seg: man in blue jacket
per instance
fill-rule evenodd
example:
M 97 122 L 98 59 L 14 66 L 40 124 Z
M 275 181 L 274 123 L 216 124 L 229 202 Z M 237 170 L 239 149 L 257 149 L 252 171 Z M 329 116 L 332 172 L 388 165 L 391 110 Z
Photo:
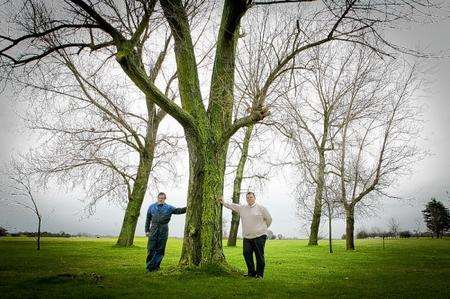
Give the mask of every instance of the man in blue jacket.
M 146 267 L 148 272 L 158 271 L 165 252 L 165 248 L 168 236 L 168 225 L 172 214 L 182 214 L 186 213 L 186 207 L 182 208 L 176 208 L 165 203 L 166 197 L 166 193 L 160 192 L 157 198 L 157 202 L 150 205 L 147 212 L 145 227 L 145 232 L 148 239 L 148 246 L 147 244 L 148 253 L 146 261 Z

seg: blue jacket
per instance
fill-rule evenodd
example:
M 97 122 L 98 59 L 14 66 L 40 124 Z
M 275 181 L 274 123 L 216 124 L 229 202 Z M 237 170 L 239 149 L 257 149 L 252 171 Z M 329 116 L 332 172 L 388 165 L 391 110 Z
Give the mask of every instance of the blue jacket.
M 145 233 L 150 232 L 151 228 L 155 228 L 162 225 L 166 225 L 169 223 L 172 214 L 182 214 L 186 213 L 186 207 L 182 208 L 176 208 L 172 206 L 165 203 L 163 204 L 154 203 L 149 206 L 147 213 L 146 221 L 145 226 Z

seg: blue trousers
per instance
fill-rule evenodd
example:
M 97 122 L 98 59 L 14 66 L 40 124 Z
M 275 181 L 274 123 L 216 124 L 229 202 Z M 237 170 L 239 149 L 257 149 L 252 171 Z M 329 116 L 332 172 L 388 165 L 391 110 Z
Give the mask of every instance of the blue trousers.
M 163 258 L 165 253 L 165 249 L 168 237 L 168 225 L 161 225 L 163 226 L 151 227 L 150 230 L 150 234 L 148 238 L 147 251 L 146 267 L 148 271 L 154 271 L 159 269 Z

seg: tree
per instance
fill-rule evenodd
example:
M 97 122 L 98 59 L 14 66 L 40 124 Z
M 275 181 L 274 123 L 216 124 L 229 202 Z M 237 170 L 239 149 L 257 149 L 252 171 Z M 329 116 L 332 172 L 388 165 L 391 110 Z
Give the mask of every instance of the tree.
M 327 172 L 327 152 L 334 149 L 336 135 L 342 127 L 342 110 L 343 100 L 351 91 L 351 77 L 349 71 L 356 48 L 341 46 L 333 43 L 315 48 L 309 56 L 307 65 L 304 72 L 300 73 L 291 91 L 285 94 L 279 104 L 281 110 L 279 114 L 278 126 L 286 137 L 293 148 L 294 164 L 303 177 L 298 188 L 308 192 L 298 195 L 299 208 L 310 212 L 311 216 L 310 232 L 308 245 L 318 245 L 318 236 L 326 188 Z
M 343 111 L 343 126 L 339 133 L 340 140 L 336 154 L 333 173 L 337 174 L 340 178 L 339 188 L 341 201 L 346 214 L 346 244 L 347 250 L 354 250 L 354 222 L 355 206 L 363 201 L 367 201 L 374 192 L 384 196 L 397 198 L 384 192 L 401 174 L 407 173 L 413 163 L 417 160 L 418 152 L 413 141 L 418 131 L 417 123 L 418 107 L 414 105 L 412 101 L 420 82 L 417 77 L 415 67 L 403 67 L 394 61 L 387 63 L 374 61 L 367 65 L 364 52 L 360 52 L 355 71 L 355 79 L 350 96 L 346 101 L 346 107 Z
M 394 238 L 398 237 L 399 236 L 400 228 L 399 222 L 396 218 L 392 217 L 393 218 L 390 218 L 388 226 L 388 230 Z
M 32 180 L 32 174 L 26 168 L 23 163 L 13 159 L 7 168 L 8 170 L 6 174 L 7 178 L 10 182 L 7 192 L 11 198 L 5 200 L 9 203 L 24 208 L 32 212 L 36 216 L 37 220 L 36 249 L 39 251 L 41 247 L 41 235 L 42 215 L 39 209 L 37 199 L 35 195 L 35 189 Z
M 40 146 L 33 149 L 30 161 L 44 182 L 54 178 L 67 186 L 69 181 L 74 186 L 85 186 L 90 211 L 100 199 L 107 199 L 126 206 L 124 218 L 117 244 L 123 246 L 132 246 L 134 238 L 135 230 L 144 196 L 152 173 L 154 178 L 162 175 L 162 169 L 171 170 L 170 162 L 179 147 L 177 139 L 165 134 L 157 135 L 158 127 L 166 114 L 162 110 L 158 110 L 153 103 L 147 101 L 146 114 L 132 109 L 141 99 L 123 95 L 132 92 L 128 86 L 124 86 L 116 80 L 112 82 L 104 79 L 110 69 L 104 65 L 102 71 L 92 66 L 96 63 L 88 60 L 76 66 L 69 55 L 61 51 L 59 59 L 52 63 L 51 67 L 59 66 L 60 80 L 50 78 L 41 83 L 33 82 L 28 83 L 24 82 L 34 96 L 42 93 L 41 100 L 30 104 L 31 110 L 26 114 L 28 126 L 34 130 L 46 134 L 50 138 L 43 138 Z M 169 42 L 169 38 L 158 57 L 160 61 L 151 71 L 155 79 L 162 64 Z
M 418 238 L 420 237 L 422 224 L 422 220 L 420 218 L 416 218 L 415 222 L 415 226 L 413 231 L 415 236 Z
M 71 0 L 61 4 L 64 14 L 51 14 L 44 4 L 28 1 L 32 9 L 25 7 L 26 18 L 19 24 L 25 24 L 29 31 L 17 38 L 1 34 L 2 41 L 9 43 L 0 50 L 1 59 L 8 65 L 19 66 L 30 63 L 38 63 L 59 50 L 66 49 L 73 55 L 85 54 L 86 50 L 96 53 L 103 49 L 109 49 L 124 73 L 148 98 L 170 115 L 183 127 L 188 148 L 190 173 L 187 202 L 186 226 L 180 265 L 225 265 L 221 239 L 221 208 L 216 199 L 222 194 L 226 157 L 229 139 L 240 128 L 259 122 L 269 114 L 263 100 L 256 102 L 248 114 L 232 122 L 232 108 L 235 103 L 234 90 L 236 47 L 240 35 L 239 31 L 241 20 L 247 12 L 262 5 L 281 5 L 287 1 L 224 0 L 222 7 L 219 29 L 214 40 L 215 52 L 207 107 L 203 101 L 195 53 L 188 11 L 210 3 L 205 1 L 160 0 L 158 8 L 156 0 L 146 2 L 126 0 L 121 10 L 110 1 L 95 2 L 79 0 Z M 403 12 L 404 2 L 399 0 L 385 0 L 379 3 L 352 1 L 326 1 L 324 5 L 318 4 L 302 26 L 297 22 L 292 24 L 287 32 L 291 32 L 295 44 L 287 45 L 291 54 L 286 57 L 275 72 L 279 72 L 301 52 L 332 40 L 366 44 L 375 51 L 383 53 L 382 47 L 397 48 L 382 38 L 380 31 L 387 24 L 394 25 L 411 18 L 411 11 L 420 13 L 431 6 L 429 1 L 416 1 Z M 150 80 L 139 53 L 139 45 L 150 23 L 162 16 L 169 24 L 174 40 L 174 48 L 181 107 L 171 100 Z M 51 46 L 41 42 L 46 35 L 56 38 L 59 42 Z M 327 19 L 326 24 L 319 29 L 314 27 L 316 19 Z M 130 32 L 126 25 L 131 22 L 137 24 Z M 20 46 L 27 43 L 31 46 L 22 51 Z M 12 50 L 19 50 L 17 55 L 12 54 Z M 305 34 L 305 29 L 312 29 Z
M 428 229 L 438 238 L 442 238 L 445 232 L 450 229 L 450 214 L 448 209 L 441 203 L 443 202 L 438 201 L 433 197 L 426 205 L 424 210 L 422 211 L 425 223 Z

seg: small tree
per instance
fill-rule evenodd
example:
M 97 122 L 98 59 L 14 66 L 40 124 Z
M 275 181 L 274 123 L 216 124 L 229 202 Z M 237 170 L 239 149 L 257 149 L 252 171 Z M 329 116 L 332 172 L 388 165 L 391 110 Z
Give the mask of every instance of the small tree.
M 31 175 L 26 169 L 24 165 L 14 160 L 13 159 L 10 163 L 7 176 L 11 184 L 9 188 L 11 198 L 10 200 L 12 204 L 26 208 L 33 212 L 37 218 L 38 225 L 37 228 L 36 240 L 37 242 L 37 250 L 40 250 L 41 227 L 42 221 L 42 215 L 38 208 L 37 201 L 34 195 L 34 190 L 32 186 L 32 182 Z
M 449 210 L 441 203 L 443 202 L 438 201 L 434 198 L 432 198 L 431 201 L 426 204 L 426 208 L 422 211 L 427 228 L 438 238 L 442 238 L 444 232 L 450 229 L 450 215 Z
M 418 239 L 421 233 L 421 231 L 422 223 L 420 218 L 417 218 L 415 222 L 415 227 L 413 231 L 415 236 L 416 236 Z
M 399 227 L 399 222 L 398 220 L 394 218 L 390 218 L 388 226 L 389 227 L 389 231 L 394 238 L 395 238 L 399 235 L 399 231 L 400 225 Z
M 0 227 L 0 237 L 7 236 L 8 232 L 7 234 L 7 229 L 3 228 L 5 227 Z

